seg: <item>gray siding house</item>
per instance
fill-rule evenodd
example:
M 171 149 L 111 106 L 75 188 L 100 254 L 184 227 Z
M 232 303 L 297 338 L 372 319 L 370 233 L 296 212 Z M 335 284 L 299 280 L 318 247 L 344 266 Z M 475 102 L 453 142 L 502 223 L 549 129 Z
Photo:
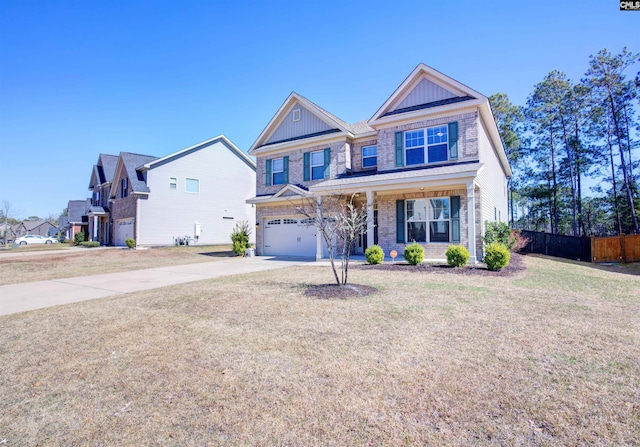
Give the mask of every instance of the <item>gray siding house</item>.
M 248 154 L 257 157 L 256 196 L 247 201 L 257 206 L 256 252 L 265 255 L 324 256 L 320 235 L 295 209 L 309 199 L 322 200 L 323 196 L 355 197 L 357 203 L 364 205 L 372 218 L 365 237 L 358 244 L 355 251 L 362 253 L 367 246 L 377 243 L 388 253 L 395 249 L 401 257 L 406 244 L 414 241 L 424 246 L 427 259 L 442 259 L 449 244 L 461 244 L 469 249 L 472 263 L 483 256 L 481 239 L 486 221 L 507 219 L 507 180 L 511 172 L 487 97 L 463 84 L 423 64 L 419 64 L 369 120 L 349 124 L 297 93 L 291 93 L 251 147 Z
M 223 134 L 161 158 L 125 153 L 120 154 L 109 193 L 114 245 L 124 245 L 127 238 L 135 239 L 137 245 L 149 246 L 173 245 L 177 238 L 188 239 L 190 243 L 207 244 L 229 244 L 231 233 L 237 222 L 247 221 L 252 227 L 255 223 L 255 210 L 253 205 L 245 203 L 248 198 L 255 196 L 255 163 Z

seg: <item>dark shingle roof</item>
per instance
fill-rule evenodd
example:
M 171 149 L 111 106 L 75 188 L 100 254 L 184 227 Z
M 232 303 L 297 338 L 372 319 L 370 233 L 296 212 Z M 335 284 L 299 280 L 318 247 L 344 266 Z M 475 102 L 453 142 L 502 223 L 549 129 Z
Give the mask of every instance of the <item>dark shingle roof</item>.
M 117 165 L 118 160 L 118 156 L 114 155 L 104 154 L 100 154 L 99 159 L 99 163 L 102 167 L 102 172 L 103 178 L 100 179 L 101 183 L 112 182 L 115 174 L 115 170 Z
M 125 170 L 129 179 L 129 184 L 134 192 L 151 192 L 146 184 L 146 183 L 142 172 L 136 169 L 141 167 L 145 164 L 157 159 L 159 157 L 124 152 L 120 152 L 120 156 L 123 162 Z
M 465 101 L 475 99 L 469 96 L 462 97 L 457 97 L 440 100 L 418 105 L 395 110 L 394 110 L 381 116 L 383 117 L 419 110 L 436 107 L 438 106 L 451 104 Z
M 87 200 L 72 200 L 68 202 L 67 213 L 67 217 L 69 222 L 77 223 L 82 222 L 82 216 L 86 214 L 87 208 Z

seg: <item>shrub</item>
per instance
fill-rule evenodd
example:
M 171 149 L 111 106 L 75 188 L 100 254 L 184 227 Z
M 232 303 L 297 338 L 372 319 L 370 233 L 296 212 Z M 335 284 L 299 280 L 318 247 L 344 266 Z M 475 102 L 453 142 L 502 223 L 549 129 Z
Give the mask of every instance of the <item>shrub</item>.
M 384 252 L 382 248 L 378 245 L 373 245 L 365 250 L 365 254 L 368 264 L 374 265 L 383 263 L 384 257 Z
M 445 253 L 447 258 L 447 262 L 449 266 L 456 267 L 462 267 L 467 264 L 469 259 L 470 255 L 469 251 L 463 246 L 459 245 L 450 245 Z
M 75 234 L 73 239 L 74 241 L 74 245 L 78 245 L 85 241 L 86 241 L 86 233 L 82 232 L 79 232 Z
M 510 258 L 510 252 L 507 246 L 500 243 L 495 242 L 486 246 L 485 251 L 484 257 L 484 261 L 487 265 L 488 269 L 492 271 L 498 271 L 507 266 L 509 262 Z
M 404 258 L 409 264 L 414 265 L 418 265 L 423 261 L 424 257 L 424 248 L 415 242 L 406 246 L 405 245 L 404 254 Z
M 519 230 L 511 230 L 506 222 L 486 222 L 486 227 L 485 234 L 482 239 L 484 244 L 488 245 L 492 243 L 500 243 L 506 246 L 511 252 L 518 242 L 520 234 Z
M 89 248 L 98 247 L 100 246 L 100 243 L 97 241 L 84 241 L 77 244 L 81 247 Z
M 249 237 L 251 230 L 247 221 L 243 221 L 236 223 L 235 227 L 231 234 L 231 239 L 233 246 L 233 250 L 236 255 L 240 256 L 244 256 L 245 250 L 250 247 L 249 241 Z
M 125 241 L 126 244 L 128 248 L 132 249 L 135 248 L 136 244 L 134 239 L 130 238 L 127 238 Z

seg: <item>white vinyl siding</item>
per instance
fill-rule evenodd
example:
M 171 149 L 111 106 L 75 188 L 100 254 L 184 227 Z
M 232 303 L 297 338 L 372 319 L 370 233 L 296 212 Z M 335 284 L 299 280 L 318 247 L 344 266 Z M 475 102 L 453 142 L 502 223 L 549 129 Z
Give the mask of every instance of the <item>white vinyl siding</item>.
M 332 128 L 312 113 L 297 103 L 292 108 L 286 116 L 268 139 L 266 143 L 271 143 L 301 136 L 327 131 Z M 300 110 L 300 119 L 295 122 L 293 118 L 294 110 Z
M 484 221 L 492 221 L 498 216 L 506 221 L 508 220 L 508 201 L 506 184 L 507 178 L 497 156 L 493 145 L 481 120 L 478 119 L 478 126 L 479 158 L 484 167 L 478 175 L 476 181 L 480 188 L 481 193 L 481 205 L 482 215 L 479 220 L 482 226 L 482 233 L 484 230 Z
M 247 221 L 252 229 L 255 225 L 255 208 L 245 202 L 248 198 L 255 197 L 256 172 L 242 159 L 221 141 L 214 141 L 211 145 L 151 168 L 147 172 L 147 184 L 151 192 L 145 200 L 138 200 L 139 209 L 137 241 L 139 245 L 172 245 L 174 237 L 196 237 L 196 227 L 200 233 L 198 244 L 230 244 L 229 236 L 238 221 Z M 185 192 L 186 178 L 199 179 L 199 194 Z M 167 178 L 178 178 L 178 190 L 167 189 Z M 251 242 L 255 242 L 255 230 L 251 235 Z
M 424 78 L 401 103 L 396 107 L 393 110 L 403 109 L 409 107 L 425 104 L 436 101 L 453 98 L 459 95 L 451 92 L 431 81 Z

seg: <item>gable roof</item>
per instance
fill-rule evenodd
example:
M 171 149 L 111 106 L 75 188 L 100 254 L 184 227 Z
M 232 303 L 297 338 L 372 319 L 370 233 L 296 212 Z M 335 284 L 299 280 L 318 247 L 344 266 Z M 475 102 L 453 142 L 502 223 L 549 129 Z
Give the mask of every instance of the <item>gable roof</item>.
M 123 169 L 129 180 L 129 184 L 134 194 L 135 193 L 149 193 L 150 191 L 146 183 L 142 170 L 140 170 L 145 164 L 157 159 L 157 157 L 153 156 L 125 152 L 121 152 L 119 157 L 110 191 L 110 197 L 114 198 L 118 187 L 118 181 L 122 176 Z
M 23 221 L 23 225 L 24 227 L 27 231 L 31 231 L 36 228 L 44 225 L 48 225 L 52 227 L 56 227 L 52 223 L 46 220 L 42 219 L 36 219 L 38 220 L 27 221 Z
M 118 160 L 118 156 L 114 155 L 100 153 L 97 164 L 93 166 L 92 176 L 90 180 L 89 189 L 91 189 L 96 183 L 100 185 L 112 182 Z
M 488 101 L 486 97 L 480 93 L 444 74 L 424 64 L 420 63 L 392 94 L 371 118 L 368 122 L 369 125 L 375 125 L 376 121 L 384 117 L 402 113 L 452 104 L 458 102 L 473 100 Z M 422 95 L 423 103 L 404 102 L 418 87 L 422 84 L 424 88 L 429 89 L 434 100 L 429 100 L 427 95 Z
M 155 159 L 144 164 L 140 169 L 145 170 L 152 169 L 170 162 L 219 142 L 223 144 L 251 168 L 255 171 L 256 169 L 256 165 L 254 161 L 241 150 L 224 135 L 219 135 L 213 138 L 189 147 L 160 158 Z
M 347 123 L 309 100 L 296 92 L 292 92 L 287 98 L 250 148 L 248 154 L 255 155 L 256 151 L 262 147 L 299 139 L 307 138 L 315 136 L 320 136 L 324 134 L 341 132 L 347 134 L 353 134 L 351 126 Z M 315 134 L 303 135 L 285 140 L 272 142 L 268 142 L 271 136 L 283 121 L 295 104 L 299 104 L 328 126 L 328 130 Z
M 87 200 L 69 200 L 67 208 L 67 216 L 68 222 L 73 223 L 82 223 L 82 216 L 85 215 L 88 208 Z

